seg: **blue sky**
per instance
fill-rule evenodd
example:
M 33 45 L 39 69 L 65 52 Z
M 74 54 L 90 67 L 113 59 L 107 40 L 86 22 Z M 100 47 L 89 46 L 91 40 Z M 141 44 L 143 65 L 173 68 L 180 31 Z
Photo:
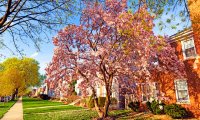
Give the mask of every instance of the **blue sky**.
M 20 46 L 24 49 L 24 53 L 25 53 L 27 57 L 31 57 L 37 60 L 40 64 L 40 72 L 41 74 L 45 74 L 45 70 L 44 70 L 47 64 L 51 61 L 53 54 L 54 44 L 53 46 L 52 41 L 48 42 L 50 43 L 43 43 L 40 45 L 41 51 L 38 52 L 34 47 L 35 46 L 25 46 L 27 45 Z M 172 12 L 171 13 L 167 15 L 164 15 L 160 18 L 162 19 L 154 20 L 154 22 L 155 26 L 153 30 L 155 35 L 168 35 L 168 36 L 172 35 L 176 33 L 180 30 L 182 30 L 184 25 L 190 26 L 190 21 L 187 23 L 182 23 L 180 19 L 181 19 L 180 17 L 176 16 L 176 20 L 173 21 L 169 24 L 166 23 L 166 28 L 165 28 L 161 31 L 160 29 L 159 31 L 158 23 L 161 21 L 166 21 L 166 19 L 170 17 L 171 14 L 176 14 Z M 5 49 L 0 49 L 0 54 L 2 54 L 6 56 L 7 57 L 13 57 L 12 53 L 9 50 Z M 11 37 L 10 39 L 9 35 L 5 34 L 2 39 L 5 40 L 3 41 L 7 43 L 11 46 L 8 47 L 13 48 L 15 47 L 11 44 L 9 44 L 11 41 Z M 76 23 L 75 24 L 79 23 L 79 17 L 76 17 L 69 21 L 72 23 Z M 181 23 L 181 25 L 177 26 L 177 28 L 176 29 L 172 29 L 171 26 L 173 24 L 178 24 L 176 23 Z M 49 34 L 49 38 L 56 36 L 57 32 Z M 1 58 L 0 57 L 0 61 L 2 61 L 5 59 Z M 62 29 L 61 27 L 60 29 Z

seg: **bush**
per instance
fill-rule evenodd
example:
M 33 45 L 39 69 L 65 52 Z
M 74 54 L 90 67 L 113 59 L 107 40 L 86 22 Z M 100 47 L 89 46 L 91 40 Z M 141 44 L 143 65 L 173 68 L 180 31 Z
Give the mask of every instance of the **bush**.
M 111 98 L 111 105 L 113 105 L 117 104 L 117 99 L 115 98 Z
M 53 101 L 60 101 L 60 98 L 53 97 L 52 96 L 50 100 Z
M 85 107 L 87 106 L 87 101 L 84 97 L 82 100 L 81 98 L 80 105 L 80 106 Z
M 140 107 L 140 102 L 138 101 L 134 101 L 136 102 L 130 102 L 128 105 L 128 107 L 132 109 L 133 111 L 138 112 Z
M 84 99 L 81 99 L 81 103 L 86 103 L 87 102 L 86 98 L 82 98 Z
M 88 108 L 94 108 L 95 107 L 94 100 L 91 95 L 90 97 L 86 99 L 86 103 Z M 106 97 L 98 97 L 98 103 L 99 107 L 104 107 L 106 99 Z M 117 99 L 115 98 L 111 98 L 111 104 L 117 104 Z
M 90 108 L 94 108 L 95 106 L 93 96 L 90 96 L 87 100 L 87 107 Z
M 50 98 L 47 94 L 40 94 L 39 97 L 44 100 L 50 100 L 51 96 Z
M 173 118 L 184 118 L 188 116 L 188 114 L 186 110 L 186 109 L 179 105 L 175 104 L 169 104 L 171 105 L 167 105 L 164 107 L 164 111 L 165 113 Z
M 66 100 L 66 102 L 70 104 L 71 103 L 80 98 L 81 97 L 74 95 L 70 95 L 72 96 L 68 96 Z
M 164 103 L 159 103 L 159 101 L 155 100 L 151 101 L 153 102 L 146 102 L 146 105 L 149 110 L 154 114 L 163 114 L 164 113 L 163 106 L 164 108 Z M 161 109 L 161 107 L 162 107 L 162 108 Z
M 72 92 L 72 96 L 73 95 L 77 96 L 77 92 L 73 91 L 75 92 Z
M 151 103 L 148 101 L 147 100 L 146 105 L 147 109 L 151 111 L 152 112 L 153 111 L 151 107 Z
M 98 99 L 98 103 L 99 107 L 104 107 L 106 99 L 106 97 L 99 97 Z

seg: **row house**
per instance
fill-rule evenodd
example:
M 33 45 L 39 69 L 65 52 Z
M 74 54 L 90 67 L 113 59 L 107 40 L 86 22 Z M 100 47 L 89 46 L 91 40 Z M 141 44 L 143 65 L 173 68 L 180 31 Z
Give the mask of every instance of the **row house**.
M 164 101 L 164 102 L 169 104 L 174 103 L 179 104 L 189 110 L 192 115 L 196 117 L 200 117 L 200 64 L 199 62 L 200 58 L 200 41 L 197 34 L 194 34 L 194 32 L 192 28 L 188 28 L 175 34 L 171 36 L 170 35 L 169 43 L 175 50 L 175 54 L 177 55 L 179 60 L 183 62 L 185 64 L 186 78 L 182 79 L 175 79 L 169 74 L 160 74 L 160 76 L 157 72 L 156 75 L 160 77 L 158 77 L 154 80 L 152 80 L 150 84 L 148 83 L 140 83 L 139 88 L 140 100 L 144 103 L 147 101 L 151 101 L 152 99 L 156 99 Z
M 174 86 L 172 87 L 174 91 L 173 98 L 173 102 L 175 102 L 178 104 L 180 104 L 185 107 L 192 112 L 194 116 L 199 117 L 200 117 L 200 61 L 199 63 L 200 57 L 200 41 L 199 36 L 191 27 L 187 29 L 186 29 L 175 34 L 170 37 L 171 38 L 169 42 L 171 45 L 171 46 L 175 48 L 176 54 L 178 56 L 179 60 L 183 61 L 185 65 L 186 75 L 187 73 L 187 78 L 186 78 L 182 80 L 174 80 Z
M 144 105 L 147 101 L 151 101 L 155 99 L 163 101 L 168 104 L 170 104 L 174 103 L 179 104 L 189 110 L 192 115 L 196 117 L 200 117 L 200 55 L 200 39 L 198 38 L 198 34 L 194 34 L 194 32 L 192 28 L 188 28 L 175 34 L 171 36 L 168 42 L 175 49 L 175 53 L 178 57 L 180 61 L 181 61 L 185 64 L 186 78 L 182 79 L 176 79 L 169 74 L 156 73 L 157 78 L 148 82 L 145 82 L 135 83 L 136 85 L 135 90 L 136 92 L 130 95 L 126 93 L 128 92 L 125 89 L 125 95 L 123 96 L 124 92 L 119 91 L 122 95 L 119 94 L 120 106 L 118 107 L 123 108 L 125 108 L 129 102 L 134 100 L 141 101 Z

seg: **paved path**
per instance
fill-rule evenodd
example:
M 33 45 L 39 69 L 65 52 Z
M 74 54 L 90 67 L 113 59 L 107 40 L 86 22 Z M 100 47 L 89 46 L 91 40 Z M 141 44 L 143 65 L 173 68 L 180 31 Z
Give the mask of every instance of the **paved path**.
M 3 117 L 1 120 L 23 120 L 23 111 L 22 102 L 22 98 L 19 98 L 19 99 L 10 109 Z

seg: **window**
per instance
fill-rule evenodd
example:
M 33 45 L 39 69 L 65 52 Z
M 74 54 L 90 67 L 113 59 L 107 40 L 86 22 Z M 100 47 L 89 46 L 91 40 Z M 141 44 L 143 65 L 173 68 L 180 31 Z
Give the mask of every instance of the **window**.
M 185 80 L 175 80 L 175 86 L 176 94 L 177 102 L 180 103 L 189 103 L 189 97 L 188 90 L 187 81 Z
M 142 96 L 142 101 L 148 101 L 149 100 L 149 96 L 148 98 L 149 94 L 148 95 L 149 91 L 149 85 L 147 84 L 143 83 L 141 84 Z
M 153 83 L 143 83 L 141 84 L 142 96 L 142 101 L 148 101 L 152 99 L 157 99 L 159 95 L 159 84 L 155 82 L 151 82 Z
M 159 83 L 155 82 L 153 83 L 152 92 L 152 98 L 157 99 L 159 95 Z
M 196 55 L 196 51 L 194 42 L 193 38 L 190 39 L 185 41 L 181 41 L 182 45 L 183 55 L 185 60 L 186 59 L 191 57 L 195 57 Z

